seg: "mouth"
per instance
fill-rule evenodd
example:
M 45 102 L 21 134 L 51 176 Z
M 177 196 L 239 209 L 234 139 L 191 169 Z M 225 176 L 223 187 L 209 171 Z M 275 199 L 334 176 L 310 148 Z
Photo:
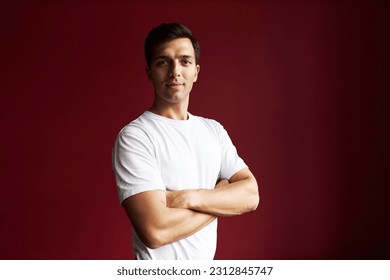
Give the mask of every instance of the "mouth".
M 183 83 L 167 83 L 166 86 L 169 87 L 176 87 L 184 85 Z

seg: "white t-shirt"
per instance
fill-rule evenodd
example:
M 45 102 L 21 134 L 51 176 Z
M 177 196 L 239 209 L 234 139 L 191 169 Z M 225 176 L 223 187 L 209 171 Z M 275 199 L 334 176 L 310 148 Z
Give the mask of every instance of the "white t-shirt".
M 120 202 L 129 197 L 141 192 L 153 190 L 213 189 L 219 179 L 229 179 L 237 172 L 247 166 L 239 156 L 226 131 L 219 123 L 213 120 L 195 116 L 189 113 L 187 120 L 174 120 L 146 111 L 138 118 L 123 128 L 118 135 L 113 151 L 113 167 L 115 174 L 119 198 Z M 183 239 L 152 250 L 145 246 L 133 229 L 133 251 L 138 259 L 213 259 L 215 254 L 217 235 L 217 218 L 214 221 L 197 232 Z

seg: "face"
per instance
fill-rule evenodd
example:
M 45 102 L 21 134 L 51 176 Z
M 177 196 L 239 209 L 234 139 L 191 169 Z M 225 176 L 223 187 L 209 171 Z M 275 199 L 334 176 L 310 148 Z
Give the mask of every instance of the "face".
M 188 102 L 190 92 L 194 83 L 197 79 L 200 66 L 196 64 L 194 48 L 191 42 L 188 38 L 179 38 L 157 45 L 154 49 L 152 55 L 151 66 L 146 69 L 148 77 L 153 83 L 156 99 L 160 104 L 176 104 L 186 102 Z

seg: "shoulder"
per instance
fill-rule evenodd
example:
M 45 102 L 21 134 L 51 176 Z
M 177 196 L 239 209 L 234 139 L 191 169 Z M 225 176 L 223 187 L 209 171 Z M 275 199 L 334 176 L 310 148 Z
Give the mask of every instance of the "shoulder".
M 205 117 L 192 115 L 191 116 L 194 120 L 195 123 L 200 124 L 206 126 L 210 129 L 214 130 L 218 130 L 223 129 L 223 127 L 220 122 L 217 121 L 213 119 Z
M 221 141 L 226 138 L 227 132 L 222 124 L 218 121 L 210 118 L 198 116 L 193 116 L 195 122 L 202 125 L 204 127 L 210 132 L 217 138 Z
M 126 125 L 120 130 L 119 135 L 147 135 L 152 133 L 155 127 L 153 119 L 152 120 L 149 116 L 148 118 L 147 112 L 145 112 L 137 118 Z
M 143 115 L 141 115 L 136 119 L 132 121 L 123 127 L 119 132 L 117 136 L 117 142 L 127 143 L 132 142 L 149 142 L 153 139 L 152 126 L 150 120 Z
M 193 116 L 193 117 L 195 120 L 195 122 L 202 123 L 202 125 L 208 129 L 212 134 L 222 142 L 224 142 L 228 137 L 229 139 L 228 133 L 224 127 L 220 122 L 213 119 L 208 118 L 204 117 L 197 116 Z

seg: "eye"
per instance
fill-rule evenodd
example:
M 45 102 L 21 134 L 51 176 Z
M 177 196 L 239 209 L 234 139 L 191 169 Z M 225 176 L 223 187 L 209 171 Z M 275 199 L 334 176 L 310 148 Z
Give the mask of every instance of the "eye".
M 166 60 L 159 60 L 156 62 L 157 66 L 159 66 L 168 65 L 168 61 Z
M 186 59 L 181 62 L 185 65 L 189 65 L 193 63 L 189 60 Z

